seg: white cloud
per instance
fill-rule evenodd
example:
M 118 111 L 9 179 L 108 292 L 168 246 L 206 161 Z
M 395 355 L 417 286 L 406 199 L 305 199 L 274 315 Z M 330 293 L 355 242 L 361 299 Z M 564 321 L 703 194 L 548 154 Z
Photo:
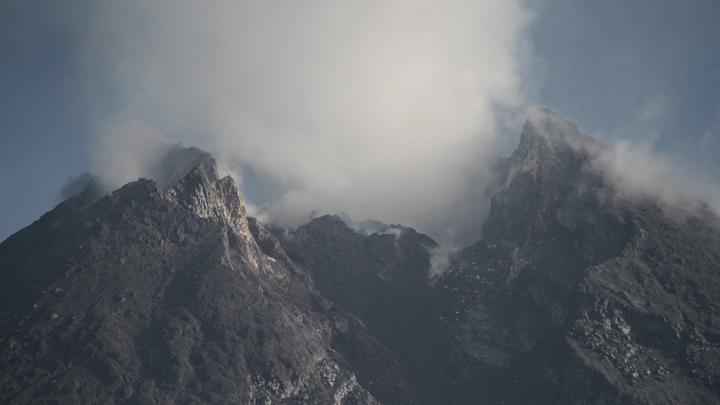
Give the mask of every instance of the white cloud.
M 288 226 L 304 222 L 312 211 L 350 213 L 353 217 L 405 223 L 449 239 L 477 237 L 487 205 L 486 188 L 492 178 L 488 166 L 499 135 L 496 111 L 520 108 L 525 100 L 528 47 L 527 30 L 532 14 L 521 0 L 463 0 L 443 2 L 433 0 L 345 1 L 240 1 L 220 0 L 209 3 L 184 0 L 132 1 L 97 4 L 84 55 L 90 66 L 109 73 L 121 95 L 117 117 L 146 122 L 169 136 L 183 138 L 214 153 L 222 166 L 244 177 L 250 169 L 256 178 L 248 187 L 258 189 L 271 183 L 273 199 L 253 202 L 272 219 Z
M 654 199 L 669 206 L 687 211 L 692 212 L 706 205 L 717 213 L 720 213 L 720 189 L 715 185 L 684 167 L 670 156 L 658 152 L 649 143 L 636 143 L 626 140 L 616 143 L 610 148 L 598 154 L 595 163 L 607 173 L 609 179 L 623 195 L 630 197 L 641 197 Z
M 660 152 L 655 146 L 656 138 L 649 136 L 629 136 L 613 139 L 607 136 L 592 138 L 586 137 L 579 128 L 559 115 L 542 108 L 533 107 L 528 111 L 529 118 L 540 135 L 553 139 L 561 139 L 573 149 L 589 157 L 591 167 L 597 170 L 617 193 L 615 196 L 621 199 L 650 199 L 675 210 L 681 210 L 691 214 L 709 208 L 720 214 L 720 187 L 669 154 Z M 611 139 L 609 146 L 594 140 L 601 138 Z
M 99 132 L 103 136 L 98 136 L 90 146 L 91 152 L 89 162 L 91 172 L 99 175 L 104 184 L 114 187 L 136 180 L 141 177 L 150 177 L 154 170 L 154 166 L 170 148 L 176 142 L 168 138 L 159 130 L 146 123 L 138 121 L 121 121 L 103 126 Z

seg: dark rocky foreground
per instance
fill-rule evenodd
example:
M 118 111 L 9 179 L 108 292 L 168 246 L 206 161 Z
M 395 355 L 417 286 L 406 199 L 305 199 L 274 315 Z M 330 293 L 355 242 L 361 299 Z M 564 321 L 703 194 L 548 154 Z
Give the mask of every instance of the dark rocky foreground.
M 430 277 L 430 264 L 444 263 L 434 240 L 403 226 L 387 226 L 372 234 L 352 229 L 337 216 L 320 217 L 294 231 L 271 230 L 247 215 L 233 180 L 218 178 L 212 157 L 196 149 L 173 149 L 158 167 L 157 179 L 133 182 L 107 195 L 92 184 L 0 245 L 0 402 L 14 404 L 139 403 L 336 404 L 720 404 L 720 228 L 717 217 L 701 208 L 688 212 L 616 191 L 592 157 L 605 148 L 550 112 L 527 121 L 518 149 L 503 167 L 505 181 L 494 197 L 482 240 L 449 256 L 442 275 Z

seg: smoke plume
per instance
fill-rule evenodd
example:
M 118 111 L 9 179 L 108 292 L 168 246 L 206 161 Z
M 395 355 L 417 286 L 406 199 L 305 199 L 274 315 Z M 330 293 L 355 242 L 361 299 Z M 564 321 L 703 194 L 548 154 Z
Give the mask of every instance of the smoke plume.
M 631 197 L 649 198 L 675 209 L 680 209 L 689 213 L 695 213 L 699 210 L 709 209 L 716 214 L 720 214 L 720 190 L 717 185 L 697 173 L 685 167 L 670 156 L 654 150 L 651 144 L 633 142 L 629 140 L 623 140 L 617 142 L 608 149 L 597 155 L 594 162 L 598 167 L 602 168 L 610 180 L 622 194 Z
M 486 191 L 492 180 L 491 164 L 504 121 L 525 104 L 528 85 L 528 60 L 527 29 L 533 13 L 522 0 L 391 1 L 239 1 L 132 1 L 99 3 L 92 9 L 84 55 L 88 68 L 107 73 L 118 107 L 102 119 L 105 130 L 93 150 L 94 170 L 117 184 L 141 175 L 153 155 L 167 143 L 178 139 L 213 152 L 223 170 L 233 175 L 257 212 L 282 225 L 294 226 L 306 221 L 311 212 L 346 212 L 358 219 L 370 218 L 392 223 L 405 223 L 446 240 L 469 240 L 477 237 L 487 205 Z

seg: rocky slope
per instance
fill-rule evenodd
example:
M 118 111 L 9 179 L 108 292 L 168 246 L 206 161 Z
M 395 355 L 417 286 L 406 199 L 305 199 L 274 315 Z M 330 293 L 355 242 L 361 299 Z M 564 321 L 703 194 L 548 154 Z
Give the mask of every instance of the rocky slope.
M 444 319 L 463 360 L 450 368 L 460 375 L 473 369 L 466 379 L 458 379 L 456 392 L 467 392 L 458 402 L 470 402 L 478 396 L 491 397 L 495 403 L 593 403 L 689 404 L 718 403 L 720 399 L 720 342 L 717 338 L 720 322 L 720 232 L 716 216 L 706 212 L 687 213 L 641 198 L 620 195 L 593 160 L 603 146 L 581 134 L 573 125 L 548 111 L 526 123 L 519 148 L 510 159 L 505 186 L 494 196 L 491 215 L 486 224 L 484 240 L 462 250 L 439 285 L 444 294 Z
M 331 301 L 354 314 L 383 345 L 391 350 L 398 358 L 405 374 L 409 376 L 410 389 L 418 394 L 413 403 L 434 403 L 427 400 L 438 386 L 438 374 L 434 366 L 440 340 L 438 319 L 428 272 L 431 256 L 430 251 L 437 246 L 433 240 L 408 228 L 397 226 L 387 227 L 379 232 L 367 236 L 353 230 L 337 216 L 323 216 L 281 238 L 284 249 L 291 259 L 307 270 L 312 276 L 320 292 Z
M 291 262 L 264 226 L 246 216 L 243 203 L 231 178 L 218 179 L 212 159 L 192 149 L 175 151 L 172 160 L 195 162 L 176 182 L 163 189 L 151 180 L 140 180 L 100 198 L 91 189 L 62 204 L 0 245 L 1 348 L 0 355 L 0 403 L 375 403 L 375 397 L 358 383 L 357 374 L 381 364 L 389 370 L 376 391 L 381 399 L 391 402 L 402 400 L 402 375 L 392 373 L 393 355 L 374 340 L 352 316 L 335 307 L 316 292 L 308 275 Z M 353 346 L 346 357 L 337 341 L 344 339 L 363 341 Z
M 381 342 L 396 353 L 427 403 L 590 404 L 636 403 L 640 404 L 719 403 L 718 331 L 720 323 L 720 233 L 717 217 L 706 211 L 689 212 L 662 205 L 641 196 L 627 196 L 613 187 L 597 158 L 606 148 L 554 113 L 545 110 L 526 122 L 518 149 L 507 161 L 504 185 L 496 192 L 482 240 L 453 255 L 447 273 L 431 280 L 428 273 L 434 242 L 406 228 L 392 227 L 367 237 L 351 230 L 336 216 L 317 219 L 281 240 L 291 258 L 308 270 L 326 297 L 357 315 Z
M 527 120 L 518 149 L 502 166 L 504 181 L 494 196 L 483 239 L 446 258 L 433 240 L 407 227 L 372 223 L 372 232 L 354 230 L 339 216 L 323 216 L 293 231 L 270 229 L 247 215 L 233 180 L 218 178 L 212 157 L 196 149 L 173 148 L 153 171 L 153 180 L 140 179 L 109 194 L 92 182 L 82 191 L 0 245 L 0 403 L 155 403 L 536 404 L 704 404 L 720 402 L 720 227 L 716 216 L 698 209 L 690 212 L 619 192 L 595 159 L 605 148 L 556 115 L 545 110 Z M 430 268 L 446 260 L 446 271 L 439 275 Z

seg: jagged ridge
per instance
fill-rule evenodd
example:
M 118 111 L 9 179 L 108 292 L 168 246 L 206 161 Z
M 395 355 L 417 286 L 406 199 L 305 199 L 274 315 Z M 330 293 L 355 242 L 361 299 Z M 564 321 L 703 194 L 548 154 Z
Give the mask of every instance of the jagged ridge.
M 720 394 L 720 228 L 716 217 L 706 212 L 678 215 L 650 202 L 618 198 L 610 181 L 592 159 L 606 148 L 554 113 L 540 109 L 525 124 L 518 149 L 506 162 L 505 182 L 494 196 L 483 239 L 450 257 L 448 272 L 431 279 L 429 269 L 438 244 L 408 227 L 371 224 L 370 232 L 352 230 L 340 217 L 322 216 L 295 230 L 273 232 L 248 215 L 232 178 L 219 179 L 212 156 L 195 149 L 173 148 L 155 171 L 156 181 L 141 179 L 106 195 L 96 187 L 88 187 L 0 245 L 0 365 L 0 398 L 1 402 L 134 403 L 473 403 L 664 404 L 717 402 Z

